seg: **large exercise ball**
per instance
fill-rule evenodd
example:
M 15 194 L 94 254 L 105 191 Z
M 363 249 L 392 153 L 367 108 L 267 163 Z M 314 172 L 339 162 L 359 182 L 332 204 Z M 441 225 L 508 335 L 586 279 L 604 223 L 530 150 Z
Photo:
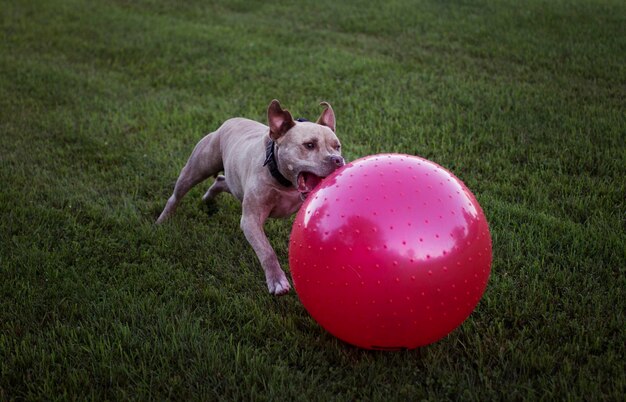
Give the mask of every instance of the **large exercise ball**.
M 348 164 L 324 180 L 308 197 L 295 218 L 289 244 L 289 263 L 296 292 L 307 311 L 325 329 L 343 341 L 366 349 L 411 349 L 437 341 L 459 326 L 472 312 L 483 295 L 489 278 L 492 255 L 491 239 L 487 221 L 475 197 L 465 185 L 450 172 L 435 163 L 419 157 L 399 154 L 382 154 L 365 157 Z

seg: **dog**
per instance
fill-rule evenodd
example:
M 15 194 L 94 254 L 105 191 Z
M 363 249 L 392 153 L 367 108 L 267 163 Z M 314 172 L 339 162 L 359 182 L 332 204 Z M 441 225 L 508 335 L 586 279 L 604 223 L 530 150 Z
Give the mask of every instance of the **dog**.
M 283 295 L 289 292 L 290 284 L 264 231 L 264 224 L 267 218 L 287 218 L 297 211 L 307 196 L 323 179 L 345 164 L 345 160 L 341 155 L 341 144 L 335 133 L 335 116 L 331 105 L 325 101 L 320 104 L 324 109 L 315 124 L 303 119 L 294 120 L 289 111 L 282 108 L 278 100 L 272 100 L 267 111 L 268 125 L 244 118 L 231 118 L 215 131 L 207 135 L 199 141 L 177 179 L 173 193 L 157 220 L 157 224 L 164 222 L 172 215 L 183 197 L 192 187 L 212 176 L 216 179 L 201 199 L 205 202 L 209 202 L 222 192 L 230 193 L 242 203 L 241 228 L 263 267 L 269 292 L 274 295 Z

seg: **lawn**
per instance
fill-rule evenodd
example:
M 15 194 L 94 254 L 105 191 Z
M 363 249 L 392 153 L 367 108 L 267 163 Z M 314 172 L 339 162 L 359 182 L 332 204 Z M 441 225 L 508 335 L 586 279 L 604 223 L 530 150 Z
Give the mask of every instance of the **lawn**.
M 617 0 L 441 1 L 213 1 L 46 1 L 0 1 L 0 400 L 383 400 L 624 400 L 626 385 L 626 3 Z M 368 352 L 337 341 L 310 318 L 294 292 L 279 299 L 268 294 L 259 262 L 239 229 L 240 205 L 232 197 L 220 196 L 216 209 L 208 210 L 199 201 L 209 182 L 192 190 L 170 222 L 157 228 L 154 224 L 189 153 L 200 138 L 234 115 L 265 121 L 266 107 L 274 97 L 298 117 L 316 118 L 321 100 L 330 101 L 337 116 L 337 131 L 348 160 L 383 151 L 425 156 L 453 171 L 474 192 L 489 221 L 493 242 L 493 267 L 488 288 L 473 314 L 444 340 L 414 351 Z M 283 265 L 287 269 L 290 220 L 270 221 L 266 229 Z

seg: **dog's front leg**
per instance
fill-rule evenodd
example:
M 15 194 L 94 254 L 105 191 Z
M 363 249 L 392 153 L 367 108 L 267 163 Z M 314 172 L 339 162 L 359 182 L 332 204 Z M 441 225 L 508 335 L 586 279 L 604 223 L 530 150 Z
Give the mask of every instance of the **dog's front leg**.
M 244 202 L 241 222 L 241 226 L 246 238 L 253 248 L 265 272 L 266 282 L 270 293 L 274 295 L 283 295 L 289 292 L 290 285 L 284 272 L 281 268 L 276 255 L 268 240 L 263 227 L 269 213 L 264 210 L 261 214 L 259 210 L 249 203 Z

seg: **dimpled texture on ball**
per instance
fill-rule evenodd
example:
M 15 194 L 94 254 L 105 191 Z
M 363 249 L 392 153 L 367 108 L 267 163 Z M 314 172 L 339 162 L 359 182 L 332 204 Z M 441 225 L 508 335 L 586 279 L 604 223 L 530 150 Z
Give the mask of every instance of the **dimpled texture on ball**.
M 304 306 L 313 318 L 330 333 L 348 343 L 368 349 L 411 349 L 437 341 L 460 325 L 471 313 L 483 295 L 489 278 L 492 254 L 491 238 L 484 214 L 474 196 L 464 184 L 450 172 L 433 162 L 415 156 L 395 154 L 384 154 L 365 157 L 350 163 L 327 178 L 310 194 L 295 218 L 289 244 L 289 262 L 295 289 Z

